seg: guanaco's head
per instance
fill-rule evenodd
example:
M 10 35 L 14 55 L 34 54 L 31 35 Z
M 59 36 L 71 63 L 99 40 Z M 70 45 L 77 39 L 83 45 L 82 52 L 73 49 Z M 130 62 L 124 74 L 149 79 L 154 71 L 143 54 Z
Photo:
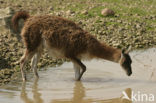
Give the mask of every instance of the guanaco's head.
M 125 71 L 128 76 L 130 76 L 132 73 L 131 63 L 132 63 L 131 57 L 129 56 L 129 52 L 131 49 L 131 47 L 129 47 L 128 50 L 122 50 L 121 55 L 120 61 L 119 62 L 121 66 Z

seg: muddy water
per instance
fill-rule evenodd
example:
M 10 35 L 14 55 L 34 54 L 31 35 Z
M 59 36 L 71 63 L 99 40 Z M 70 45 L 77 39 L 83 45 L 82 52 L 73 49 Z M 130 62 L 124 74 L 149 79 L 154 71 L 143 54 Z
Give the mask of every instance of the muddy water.
M 55 68 L 51 68 L 44 70 L 39 71 L 40 78 L 38 80 L 33 78 L 33 73 L 27 73 L 28 77 L 28 81 L 26 83 L 22 83 L 20 75 L 18 76 L 19 80 L 13 81 L 10 84 L 0 87 L 0 103 L 156 103 L 156 49 L 152 48 L 144 51 L 135 51 L 129 54 L 132 56 L 133 64 L 132 62 L 133 73 L 131 77 L 126 76 L 126 73 L 122 70 L 118 64 L 102 60 L 95 60 L 87 62 L 84 62 L 88 68 L 86 73 L 85 73 L 81 82 L 74 81 L 74 71 L 71 63 L 65 63 L 61 66 Z

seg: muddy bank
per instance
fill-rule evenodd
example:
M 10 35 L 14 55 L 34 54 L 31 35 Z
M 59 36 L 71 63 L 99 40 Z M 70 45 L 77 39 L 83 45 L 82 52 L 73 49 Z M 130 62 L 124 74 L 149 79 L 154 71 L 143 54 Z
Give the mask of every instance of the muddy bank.
M 127 46 L 132 45 L 133 49 L 152 47 L 152 46 L 156 45 L 156 22 L 155 24 L 156 17 L 154 13 L 156 9 L 153 5 L 156 3 L 151 4 L 150 9 L 150 13 L 143 15 L 139 12 L 131 11 L 124 11 L 125 7 L 122 7 L 120 11 L 113 1 L 108 3 L 104 2 L 97 1 L 93 2 L 89 0 L 85 2 L 81 0 L 75 1 L 70 2 L 70 0 L 58 1 L 51 1 L 46 0 L 41 3 L 38 0 L 34 1 L 30 0 L 26 1 L 16 0 L 16 2 L 8 0 L 2 1 L 0 0 L 0 9 L 4 9 L 7 7 L 12 8 L 15 12 L 21 10 L 27 10 L 30 14 L 34 15 L 39 14 L 48 14 L 62 16 L 72 20 L 79 24 L 83 28 L 91 33 L 91 34 L 96 36 L 99 40 L 117 48 L 127 48 Z M 22 45 L 21 40 L 17 39 L 18 35 L 10 31 L 7 27 L 0 24 L 0 83 L 7 83 L 12 79 L 10 79 L 14 73 L 19 72 L 19 64 L 16 63 L 22 55 L 24 48 L 23 43 Z M 39 68 L 47 66 L 54 66 L 57 64 L 62 64 L 64 60 L 53 60 L 45 53 L 42 58 L 38 64 Z M 99 14 L 103 8 L 108 7 L 112 7 L 110 6 L 114 7 L 115 15 L 110 17 L 104 17 Z M 127 9 L 131 9 L 132 6 L 138 7 L 136 6 L 141 4 L 138 2 L 133 2 L 136 4 L 130 3 L 126 3 L 120 2 L 121 6 L 126 5 Z M 149 5 L 142 4 L 145 8 L 149 8 Z M 28 64 L 27 69 L 29 70 L 30 66 Z M 146 10 L 143 12 L 147 12 Z

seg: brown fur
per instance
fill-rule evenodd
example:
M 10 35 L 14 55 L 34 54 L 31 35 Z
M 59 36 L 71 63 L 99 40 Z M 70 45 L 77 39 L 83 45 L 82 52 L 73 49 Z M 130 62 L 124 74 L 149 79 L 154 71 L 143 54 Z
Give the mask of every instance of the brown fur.
M 99 42 L 96 38 L 85 31 L 81 28 L 75 23 L 71 21 L 64 18 L 55 16 L 47 15 L 33 16 L 29 16 L 29 14 L 25 12 L 20 12 L 15 14 L 12 20 L 14 26 L 17 30 L 18 24 L 18 20 L 21 18 L 26 19 L 24 26 L 21 33 L 22 38 L 24 43 L 26 47 L 26 51 L 24 56 L 22 58 L 21 63 L 23 63 L 22 60 L 29 59 L 37 52 L 41 52 L 43 48 L 43 47 L 47 47 L 51 53 L 50 49 L 51 50 L 56 51 L 55 53 L 60 52 L 61 53 L 57 56 L 62 55 L 60 58 L 64 57 L 65 58 L 71 59 L 73 62 L 78 64 L 85 72 L 85 65 L 82 64 L 80 60 L 84 58 L 100 58 L 116 62 L 119 62 L 121 55 L 121 50 L 111 47 L 103 43 Z M 87 57 L 85 57 L 86 55 L 87 53 Z M 30 54 L 29 56 L 27 55 Z M 82 76 L 83 72 L 81 75 Z
M 64 51 L 65 57 L 69 58 L 73 56 L 76 57 L 81 54 L 86 53 L 88 52 L 91 56 L 105 59 L 118 62 L 118 61 L 120 58 L 121 51 L 117 49 L 111 47 L 101 43 L 94 37 L 87 32 L 80 28 L 78 25 L 71 21 L 60 17 L 52 16 L 48 15 L 45 15 L 41 16 L 33 16 L 27 19 L 23 28 L 21 35 L 23 39 L 23 41 L 26 47 L 29 51 L 34 51 L 39 46 L 43 39 L 45 39 L 50 47 L 52 47 L 56 49 L 60 49 Z M 21 13 L 18 13 L 18 14 L 14 16 L 18 17 L 17 15 L 21 16 Z
M 18 12 L 13 16 L 11 22 L 12 20 L 12 23 L 13 27 L 16 32 L 18 31 L 18 21 L 22 18 L 25 20 L 30 17 L 28 13 L 25 11 L 20 11 L 22 12 Z

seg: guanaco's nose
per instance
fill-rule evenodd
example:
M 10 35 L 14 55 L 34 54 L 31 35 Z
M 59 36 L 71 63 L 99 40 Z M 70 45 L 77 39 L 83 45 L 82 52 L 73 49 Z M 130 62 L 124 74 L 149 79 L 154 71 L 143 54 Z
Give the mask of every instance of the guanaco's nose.
M 131 76 L 132 72 L 131 71 L 126 74 L 129 76 Z

